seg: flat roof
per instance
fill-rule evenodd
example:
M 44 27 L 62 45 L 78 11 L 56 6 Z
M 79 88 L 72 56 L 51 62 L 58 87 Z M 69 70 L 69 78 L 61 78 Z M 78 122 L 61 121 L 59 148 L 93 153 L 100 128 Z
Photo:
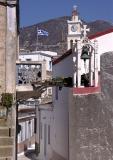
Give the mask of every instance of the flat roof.
M 19 56 L 24 55 L 40 55 L 38 54 L 46 56 L 51 57 L 57 56 L 57 52 L 47 51 L 35 51 L 31 52 L 21 51 L 20 52 Z

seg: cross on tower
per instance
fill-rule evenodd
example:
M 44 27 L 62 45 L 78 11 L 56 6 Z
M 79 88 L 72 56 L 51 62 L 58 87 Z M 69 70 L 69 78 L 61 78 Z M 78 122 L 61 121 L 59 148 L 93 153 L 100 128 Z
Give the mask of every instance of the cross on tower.
M 89 33 L 90 29 L 86 27 L 88 26 L 87 25 L 83 25 L 83 28 L 82 29 L 84 37 L 86 37 L 88 31 Z

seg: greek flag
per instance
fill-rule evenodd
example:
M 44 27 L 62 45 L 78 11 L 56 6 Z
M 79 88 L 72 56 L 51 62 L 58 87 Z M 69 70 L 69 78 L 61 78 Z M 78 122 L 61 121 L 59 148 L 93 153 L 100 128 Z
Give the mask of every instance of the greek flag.
M 37 35 L 44 36 L 48 36 L 48 32 L 41 29 L 37 29 Z

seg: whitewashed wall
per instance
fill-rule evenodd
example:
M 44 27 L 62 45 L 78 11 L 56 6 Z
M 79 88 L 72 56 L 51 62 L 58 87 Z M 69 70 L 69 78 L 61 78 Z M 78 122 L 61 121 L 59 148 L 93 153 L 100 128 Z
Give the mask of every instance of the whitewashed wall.
M 31 120 L 20 122 L 19 123 L 21 126 L 21 130 L 19 134 L 18 135 L 18 143 L 20 143 L 26 140 L 30 140 L 30 139 L 34 134 L 34 119 L 31 119 Z
M 70 93 L 68 88 L 62 88 L 62 90 L 56 90 L 56 87 L 54 87 L 53 90 L 53 102 L 54 108 L 53 112 L 54 116 L 53 127 L 52 144 L 52 148 L 54 152 L 63 157 L 65 158 L 63 159 L 68 159 L 68 131 L 69 133 L 68 125 L 69 121 L 68 120 L 68 109 L 69 93 Z M 59 76 L 65 77 L 72 76 L 73 78 L 73 68 L 72 55 L 69 56 L 58 63 L 59 64 L 53 65 L 53 77 L 61 77 Z M 106 52 L 113 51 L 113 33 L 108 33 L 110 34 L 107 34 L 91 40 L 92 42 L 96 39 L 98 42 L 98 52 L 99 58 L 100 56 L 100 55 Z M 100 70 L 100 58 L 98 60 L 98 66 Z M 83 67 L 83 64 L 81 64 L 81 67 Z
M 54 111 L 53 131 L 52 142 L 52 146 L 54 153 L 53 151 L 53 156 L 55 159 L 56 154 L 61 157 L 67 160 L 68 158 L 68 133 L 69 131 L 68 126 L 69 128 L 68 121 L 68 108 L 68 98 L 69 88 L 64 87 L 62 90 L 57 89 L 59 88 L 54 87 L 53 90 L 53 102 L 54 108 L 53 113 Z M 57 64 L 55 65 L 53 65 L 53 77 L 61 76 L 66 77 L 72 77 L 73 75 L 73 70 L 72 55 L 69 56 Z M 54 154 L 55 151 L 55 156 Z
M 53 112 L 51 106 L 52 104 L 51 103 L 49 104 L 39 105 L 40 109 L 40 130 L 39 128 L 40 132 L 40 156 L 39 154 L 40 159 L 46 160 L 50 160 L 52 157 L 52 140 L 53 124 Z M 45 132 L 45 128 L 46 126 L 46 130 Z
M 109 33 L 99 37 L 91 39 L 92 42 L 94 42 L 94 40 L 97 40 L 98 48 L 98 67 L 100 71 L 100 56 L 104 53 L 108 52 L 113 51 L 113 32 L 112 32 L 110 33 Z
M 106 52 L 113 51 L 113 32 L 106 34 L 102 36 L 92 39 L 92 41 L 96 39 L 98 42 L 98 52 L 100 55 Z
M 66 77 L 65 76 L 67 77 L 68 75 L 68 77 L 73 75 L 73 70 L 72 57 L 72 53 L 71 55 L 67 57 L 61 61 L 57 64 L 53 65 L 53 77 L 62 76 Z

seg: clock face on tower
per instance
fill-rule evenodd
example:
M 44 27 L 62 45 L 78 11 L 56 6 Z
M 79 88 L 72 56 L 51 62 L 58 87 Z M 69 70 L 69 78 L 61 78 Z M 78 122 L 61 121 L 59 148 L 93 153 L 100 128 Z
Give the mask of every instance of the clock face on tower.
M 77 26 L 76 25 L 72 25 L 71 27 L 71 31 L 74 32 L 78 31 L 77 30 Z

